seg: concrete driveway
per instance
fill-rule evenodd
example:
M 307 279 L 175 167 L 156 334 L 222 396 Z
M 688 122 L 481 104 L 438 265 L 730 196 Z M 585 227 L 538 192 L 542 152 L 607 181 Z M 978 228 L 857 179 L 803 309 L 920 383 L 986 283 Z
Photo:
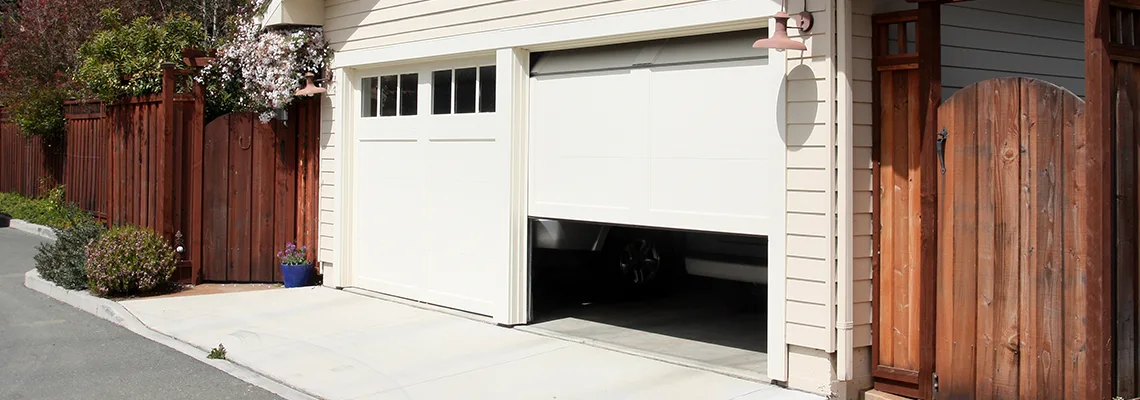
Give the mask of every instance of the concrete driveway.
M 331 399 L 565 399 L 817 399 L 821 397 L 580 344 L 501 327 L 455 315 L 333 289 L 315 287 L 162 299 L 139 299 L 120 303 L 152 329 L 204 348 L 224 344 L 232 361 L 318 396 Z
M 146 339 L 112 323 L 91 315 L 24 287 L 24 273 L 33 268 L 34 247 L 43 239 L 8 228 L 0 228 L 0 355 L 0 399 L 277 399 L 274 395 L 169 348 Z

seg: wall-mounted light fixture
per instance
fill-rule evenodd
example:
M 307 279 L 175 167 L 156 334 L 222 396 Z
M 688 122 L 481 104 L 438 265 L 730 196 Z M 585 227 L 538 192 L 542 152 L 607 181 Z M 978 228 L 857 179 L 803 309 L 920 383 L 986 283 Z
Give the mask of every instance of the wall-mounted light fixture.
M 791 17 L 786 11 L 786 0 L 783 0 L 781 4 L 781 11 L 774 15 L 775 23 L 775 30 L 771 37 L 758 40 L 753 44 L 753 48 L 767 48 L 781 50 L 795 50 L 806 51 L 808 47 L 803 43 L 792 39 L 787 35 L 788 22 Z M 811 13 L 806 10 L 806 0 L 805 1 L 805 10 L 797 15 L 797 28 L 802 32 L 810 32 L 813 22 Z
M 305 87 L 295 92 L 295 95 L 300 96 L 314 95 L 324 93 L 326 92 L 326 89 L 318 86 L 317 87 L 314 81 L 314 74 L 311 72 L 306 72 L 305 75 L 306 82 Z

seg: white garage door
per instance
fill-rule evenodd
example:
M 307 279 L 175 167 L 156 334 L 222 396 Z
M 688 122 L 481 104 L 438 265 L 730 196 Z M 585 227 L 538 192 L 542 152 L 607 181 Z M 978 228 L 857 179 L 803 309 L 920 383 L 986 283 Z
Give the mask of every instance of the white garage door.
M 776 102 L 780 83 L 767 67 L 767 51 L 750 48 L 755 38 L 767 36 L 761 31 L 748 31 L 554 52 L 541 55 L 532 70 L 531 101 L 531 134 L 529 215 L 541 217 L 658 227 L 768 235 L 774 197 L 784 193 L 771 191 L 773 176 L 784 172 L 780 154 L 785 148 L 778 129 Z
M 508 266 L 509 140 L 501 124 L 496 128 L 494 59 L 476 62 L 359 72 L 355 75 L 360 114 L 354 122 L 353 159 L 353 286 L 491 316 Z

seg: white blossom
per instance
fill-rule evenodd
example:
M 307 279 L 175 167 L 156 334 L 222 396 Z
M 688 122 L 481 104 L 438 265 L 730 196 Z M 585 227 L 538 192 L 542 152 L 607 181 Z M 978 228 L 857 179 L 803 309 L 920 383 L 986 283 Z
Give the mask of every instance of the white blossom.
M 203 70 L 202 76 L 212 76 L 226 83 L 238 83 L 246 95 L 237 99 L 240 105 L 258 113 L 261 120 L 267 123 L 275 114 L 274 110 L 287 107 L 304 81 L 304 73 L 311 72 L 320 76 L 331 59 L 331 52 L 320 28 L 307 27 L 262 31 L 260 25 L 253 17 L 254 12 L 250 12 L 239 21 L 237 31 L 232 39 L 222 45 L 217 52 L 217 58 Z M 254 3 L 254 9 L 258 9 L 263 0 Z

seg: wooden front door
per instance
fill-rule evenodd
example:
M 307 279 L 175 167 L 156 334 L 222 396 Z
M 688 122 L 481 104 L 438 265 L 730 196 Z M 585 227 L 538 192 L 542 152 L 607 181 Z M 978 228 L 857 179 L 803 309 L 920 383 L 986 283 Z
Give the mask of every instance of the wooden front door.
M 1085 349 L 1082 334 L 1087 328 L 1082 320 L 1086 291 L 1076 251 L 1078 230 L 1073 209 L 1082 205 L 1080 190 L 1075 142 L 1084 126 L 1084 101 L 1065 89 L 1043 81 L 1023 78 L 1005 78 L 980 82 L 958 91 L 939 108 L 941 153 L 938 189 L 939 213 L 935 361 L 936 399 L 1075 398 L 1082 380 L 1077 373 Z

